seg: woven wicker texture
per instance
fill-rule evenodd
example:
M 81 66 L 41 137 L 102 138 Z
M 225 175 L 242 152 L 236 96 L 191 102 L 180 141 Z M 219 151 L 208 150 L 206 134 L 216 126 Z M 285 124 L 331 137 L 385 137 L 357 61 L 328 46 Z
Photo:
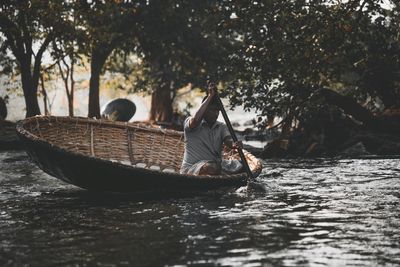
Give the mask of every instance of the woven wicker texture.
M 37 116 L 24 120 L 23 128 L 34 138 L 41 139 L 51 144 L 72 152 L 122 163 L 138 167 L 163 170 L 167 170 L 178 172 L 181 166 L 184 150 L 184 138 L 182 133 L 172 130 L 158 129 L 137 124 L 97 120 L 85 118 L 69 117 Z M 262 168 L 259 161 L 249 153 L 245 152 L 251 170 L 253 171 Z M 239 158 L 237 153 L 225 151 L 224 158 Z

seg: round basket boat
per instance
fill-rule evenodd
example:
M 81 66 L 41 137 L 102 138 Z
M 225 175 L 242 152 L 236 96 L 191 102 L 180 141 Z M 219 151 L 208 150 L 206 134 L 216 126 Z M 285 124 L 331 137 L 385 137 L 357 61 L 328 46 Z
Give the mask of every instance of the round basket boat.
M 184 140 L 183 133 L 171 130 L 148 127 L 144 125 L 76 117 L 36 116 L 20 121 L 17 125 L 17 133 L 24 145 L 31 159 L 45 172 L 68 183 L 87 189 L 99 191 L 122 192 L 170 191 L 174 192 L 212 189 L 224 186 L 240 186 L 246 184 L 247 174 L 243 173 L 228 175 L 188 175 L 179 173 L 184 151 Z M 262 169 L 262 163 L 248 151 L 244 152 L 254 177 L 258 176 Z M 223 158 L 238 158 L 238 154 L 231 152 L 225 152 Z

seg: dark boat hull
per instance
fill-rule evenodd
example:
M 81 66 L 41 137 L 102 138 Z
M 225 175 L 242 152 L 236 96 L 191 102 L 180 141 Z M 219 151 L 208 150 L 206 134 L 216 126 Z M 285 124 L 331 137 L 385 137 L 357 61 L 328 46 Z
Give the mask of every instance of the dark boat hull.
M 246 178 L 244 174 L 221 178 L 221 176 L 213 177 L 205 177 L 187 176 L 174 173 L 161 173 L 157 171 L 139 168 L 85 155 L 74 153 L 50 144 L 39 139 L 33 140 L 20 133 L 18 133 L 31 159 L 45 172 L 63 181 L 77 186 L 83 188 L 96 191 L 126 192 L 164 191 L 173 192 L 194 191 L 214 189 L 227 186 L 232 187 L 239 187 L 246 184 Z

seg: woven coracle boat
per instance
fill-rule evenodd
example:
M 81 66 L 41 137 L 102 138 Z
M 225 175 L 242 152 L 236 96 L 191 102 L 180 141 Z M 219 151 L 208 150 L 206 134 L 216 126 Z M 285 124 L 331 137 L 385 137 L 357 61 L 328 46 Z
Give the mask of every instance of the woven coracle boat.
M 77 117 L 35 116 L 21 121 L 16 125 L 17 133 L 24 145 L 31 159 L 45 172 L 68 183 L 91 190 L 102 191 L 121 192 L 166 191 L 186 191 L 210 189 L 225 186 L 240 186 L 246 184 L 246 173 L 213 176 L 207 175 L 184 175 L 179 173 L 184 150 L 184 139 L 182 133 L 176 131 L 145 126 L 137 124 L 99 120 Z M 262 168 L 261 162 L 249 152 L 244 151 L 253 175 L 258 176 Z M 224 158 L 239 158 L 235 152 L 224 153 Z

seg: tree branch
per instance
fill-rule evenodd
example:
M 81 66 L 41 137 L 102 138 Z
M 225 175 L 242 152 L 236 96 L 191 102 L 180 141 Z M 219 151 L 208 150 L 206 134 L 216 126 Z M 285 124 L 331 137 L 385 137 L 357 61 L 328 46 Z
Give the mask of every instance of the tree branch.
M 19 31 L 17 25 L 13 22 L 7 17 L 3 14 L 0 14 L 0 28 L 6 37 L 9 44 L 11 50 L 18 61 L 21 61 L 21 57 L 23 56 L 22 43 L 22 37 L 17 34 Z
M 32 77 L 33 79 L 33 88 L 36 88 L 38 83 L 39 79 L 41 64 L 42 57 L 44 52 L 53 38 L 54 36 L 54 32 L 50 32 L 46 37 L 45 41 L 44 41 L 39 49 L 37 55 L 36 53 L 35 59 L 33 73 Z
M 351 115 L 355 119 L 361 122 L 368 128 L 375 131 L 379 132 L 383 132 L 400 135 L 400 127 L 398 124 L 387 121 L 375 116 L 367 109 L 362 106 L 358 103 L 354 99 L 350 97 L 344 96 L 332 90 L 328 89 L 320 89 L 319 93 L 325 98 L 327 102 L 336 106 L 342 109 L 346 114 Z
M 32 44 L 32 37 L 27 28 L 26 19 L 26 14 L 23 12 L 19 12 L 18 16 L 21 32 L 21 40 L 23 44 L 25 49 L 24 50 L 25 54 L 29 56 L 33 55 Z

